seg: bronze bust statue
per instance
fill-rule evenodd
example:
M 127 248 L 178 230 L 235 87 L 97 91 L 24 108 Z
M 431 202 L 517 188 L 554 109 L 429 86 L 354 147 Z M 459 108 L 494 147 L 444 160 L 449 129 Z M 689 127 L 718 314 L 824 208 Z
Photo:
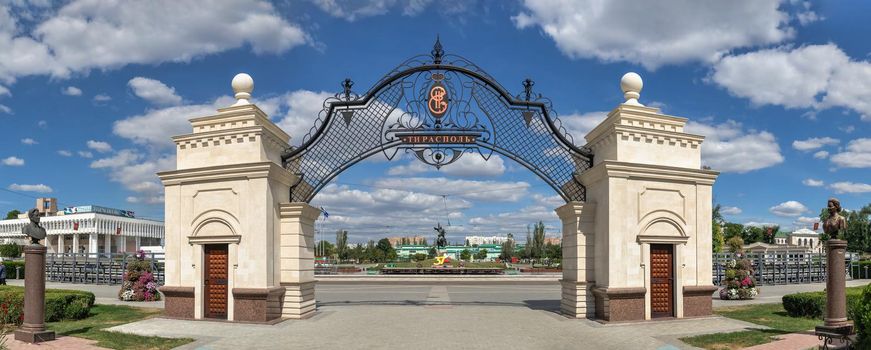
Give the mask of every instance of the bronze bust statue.
M 28 211 L 28 216 L 31 221 L 22 228 L 22 233 L 31 238 L 31 244 L 39 244 L 39 240 L 45 239 L 46 235 L 46 230 L 40 224 L 40 215 L 38 209 L 34 208 Z
M 823 224 L 823 231 L 830 236 L 830 239 L 843 239 L 843 232 L 846 228 L 846 221 L 844 217 L 840 215 L 841 207 L 839 200 L 835 198 L 829 198 L 827 205 L 829 216 Z

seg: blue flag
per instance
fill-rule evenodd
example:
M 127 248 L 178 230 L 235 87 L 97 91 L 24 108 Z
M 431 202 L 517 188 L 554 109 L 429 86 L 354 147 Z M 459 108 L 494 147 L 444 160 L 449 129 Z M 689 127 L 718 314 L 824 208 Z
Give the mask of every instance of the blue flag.
M 320 207 L 320 209 L 323 214 L 325 219 L 329 217 L 329 213 L 322 207 Z

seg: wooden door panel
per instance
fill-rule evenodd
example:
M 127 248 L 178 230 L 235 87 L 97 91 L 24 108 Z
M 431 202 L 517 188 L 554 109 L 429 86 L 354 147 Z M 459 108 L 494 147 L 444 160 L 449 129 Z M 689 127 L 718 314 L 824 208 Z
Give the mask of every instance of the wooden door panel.
M 653 317 L 669 317 L 674 316 L 674 296 L 673 249 L 673 245 L 651 245 L 650 262 L 651 309 Z
M 204 250 L 205 256 L 204 277 L 205 312 L 207 318 L 215 318 L 226 319 L 227 315 L 227 299 L 228 292 L 227 287 L 228 265 L 228 245 L 205 245 Z

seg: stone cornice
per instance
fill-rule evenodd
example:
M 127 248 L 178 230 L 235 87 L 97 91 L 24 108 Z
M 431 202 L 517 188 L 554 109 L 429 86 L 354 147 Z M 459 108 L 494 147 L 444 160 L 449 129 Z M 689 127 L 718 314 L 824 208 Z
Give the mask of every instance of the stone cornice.
M 266 178 L 275 179 L 284 184 L 289 186 L 295 182 L 295 176 L 274 162 L 257 162 L 255 163 L 249 163 L 207 167 L 161 172 L 157 174 L 165 186 L 196 182 L 223 181 L 234 179 L 243 179 Z
M 640 106 L 634 106 L 622 104 L 612 111 L 605 120 L 587 134 L 585 138 L 588 142 L 586 146 L 595 149 L 608 140 L 616 139 L 615 134 L 620 135 L 624 140 L 633 139 L 637 141 L 658 142 L 663 143 L 667 142 L 673 145 L 697 147 L 704 140 L 703 136 L 685 133 L 684 129 L 687 119 L 685 118 L 660 114 L 658 109 Z
M 308 219 L 313 221 L 317 219 L 321 213 L 320 209 L 313 206 L 307 203 L 297 202 L 292 203 L 280 203 L 280 217 L 283 219 L 293 217 L 300 217 Z
M 569 202 L 555 209 L 556 213 L 561 220 L 565 220 L 569 219 L 578 218 L 581 214 L 584 208 L 585 203 L 581 202 Z
M 579 176 L 579 181 L 586 186 L 588 186 L 601 180 L 607 178 L 647 179 L 661 181 L 667 181 L 683 183 L 691 183 L 701 185 L 712 185 L 720 173 L 712 170 L 695 169 L 654 165 L 608 161 L 603 161 Z
M 290 141 L 290 136 L 275 124 L 271 122 L 266 114 L 254 104 L 237 106 L 219 109 L 219 114 L 210 116 L 200 117 L 190 119 L 193 129 L 194 134 L 210 131 L 213 129 L 224 129 L 228 128 L 232 129 L 236 128 L 235 124 L 239 123 L 239 127 L 259 125 L 266 129 L 272 136 L 286 143 Z

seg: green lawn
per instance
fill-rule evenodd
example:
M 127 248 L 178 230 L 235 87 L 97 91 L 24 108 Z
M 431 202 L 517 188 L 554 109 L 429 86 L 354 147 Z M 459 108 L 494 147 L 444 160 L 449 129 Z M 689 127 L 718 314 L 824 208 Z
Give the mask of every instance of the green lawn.
M 737 349 L 770 342 L 773 336 L 810 330 L 820 324 L 822 320 L 806 318 L 795 318 L 788 316 L 781 304 L 760 304 L 754 305 L 717 308 L 714 313 L 727 317 L 770 327 L 773 328 L 766 330 L 758 329 L 728 333 L 713 334 L 682 338 L 681 340 L 690 345 L 707 349 L 716 350 Z
M 169 349 L 189 343 L 194 340 L 187 338 L 177 339 L 152 336 L 141 336 L 107 331 L 103 329 L 152 317 L 160 313 L 159 309 L 144 308 L 116 305 L 94 305 L 90 312 L 90 316 L 82 320 L 54 322 L 47 323 L 47 328 L 54 331 L 59 335 L 64 335 L 90 339 L 98 341 L 97 346 L 115 349 L 135 349 L 139 350 L 152 349 Z

